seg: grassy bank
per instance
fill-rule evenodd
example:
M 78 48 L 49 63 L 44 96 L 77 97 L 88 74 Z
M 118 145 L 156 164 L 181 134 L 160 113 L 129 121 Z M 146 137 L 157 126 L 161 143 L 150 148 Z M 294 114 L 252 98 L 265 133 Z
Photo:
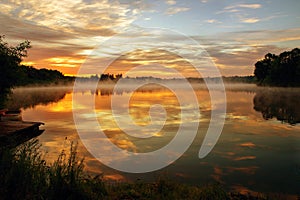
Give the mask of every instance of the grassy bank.
M 102 176 L 89 176 L 84 170 L 83 159 L 78 159 L 76 145 L 71 145 L 69 154 L 62 152 L 55 162 L 50 164 L 45 161 L 37 140 L 32 140 L 14 149 L 1 149 L 0 154 L 0 199 L 217 199 L 270 199 L 265 196 L 259 194 L 256 196 L 244 195 L 237 193 L 226 192 L 220 184 L 213 184 L 202 186 L 193 186 L 171 181 L 164 178 L 150 183 L 138 181 L 134 183 L 111 183 L 103 181 Z

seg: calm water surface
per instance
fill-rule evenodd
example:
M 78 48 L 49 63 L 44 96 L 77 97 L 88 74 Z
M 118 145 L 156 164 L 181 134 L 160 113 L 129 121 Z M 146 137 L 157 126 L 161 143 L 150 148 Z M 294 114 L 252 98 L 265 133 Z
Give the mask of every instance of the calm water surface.
M 103 173 L 105 178 L 115 180 L 152 180 L 163 174 L 170 178 L 186 183 L 199 184 L 217 181 L 222 183 L 232 190 L 252 192 L 279 193 L 289 195 L 298 195 L 300 190 L 300 135 L 300 110 L 299 104 L 300 94 L 300 89 L 283 88 L 258 88 L 252 85 L 227 86 L 227 111 L 226 120 L 222 134 L 212 152 L 203 159 L 198 159 L 198 152 L 206 132 L 210 118 L 210 100 L 209 93 L 203 88 L 195 89 L 202 116 L 198 119 L 200 124 L 197 136 L 191 146 L 180 159 L 163 169 L 155 172 L 140 174 L 132 174 L 119 172 L 103 165 L 92 156 L 81 143 L 74 124 L 72 112 L 72 88 L 16 88 L 8 107 L 12 109 L 22 108 L 22 118 L 26 121 L 41 121 L 46 124 L 42 127 L 46 130 L 38 139 L 48 153 L 46 157 L 48 161 L 53 161 L 63 149 L 68 150 L 71 141 L 77 142 L 80 155 L 85 157 L 86 169 L 92 173 Z M 94 91 L 84 90 L 77 94 L 80 98 L 95 98 L 95 110 L 99 123 L 112 142 L 121 148 L 136 152 L 148 152 L 158 149 L 169 143 L 176 133 L 180 122 L 180 107 L 175 95 L 170 90 L 159 88 L 148 88 L 139 89 L 133 93 L 124 91 L 114 93 L 109 89 L 101 89 Z M 167 115 L 166 123 L 162 130 L 149 139 L 139 139 L 128 136 L 121 131 L 116 124 L 111 113 L 111 98 L 114 96 L 121 100 L 131 94 L 130 107 L 130 115 L 137 125 L 144 126 L 150 123 L 149 110 L 150 106 L 156 104 L 164 105 Z M 190 120 L 189 116 L 184 116 L 182 123 Z M 177 92 L 185 93 L 181 88 Z M 184 101 L 188 102 L 188 96 Z

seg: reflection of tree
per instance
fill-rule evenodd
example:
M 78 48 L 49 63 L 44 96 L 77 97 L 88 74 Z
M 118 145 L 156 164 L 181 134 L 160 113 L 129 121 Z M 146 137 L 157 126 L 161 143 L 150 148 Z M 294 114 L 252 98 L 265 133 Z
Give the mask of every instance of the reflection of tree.
M 4 93 L 0 93 L 0 109 L 5 107 L 5 104 L 7 100 L 7 94 L 6 93 L 2 94 Z
M 10 96 L 6 104 L 6 107 L 10 110 L 18 110 L 22 108 L 24 109 L 29 108 L 35 107 L 37 105 L 46 105 L 53 102 L 57 102 L 65 97 L 66 93 L 69 92 L 67 89 L 58 89 L 37 88 L 33 89 L 20 89 L 14 90 L 14 91 Z
M 167 89 L 164 86 L 156 84 L 150 83 L 152 84 L 147 84 L 147 83 L 139 87 L 135 90 L 133 90 L 134 86 L 126 85 L 123 86 L 125 87 L 115 88 L 111 86 L 107 87 L 106 88 L 104 84 L 104 87 L 97 88 L 96 90 L 90 90 L 91 94 L 94 94 L 104 96 L 118 95 L 122 95 L 125 93 L 137 92 L 144 93 L 149 93 L 163 91 Z
M 286 122 L 293 125 L 300 123 L 300 108 L 298 104 L 299 103 L 300 95 L 299 91 L 278 91 L 272 90 L 274 91 L 258 91 L 253 100 L 254 104 L 254 109 L 262 113 L 264 119 L 269 120 L 267 119 L 271 119 L 275 117 L 279 120 L 283 122 Z

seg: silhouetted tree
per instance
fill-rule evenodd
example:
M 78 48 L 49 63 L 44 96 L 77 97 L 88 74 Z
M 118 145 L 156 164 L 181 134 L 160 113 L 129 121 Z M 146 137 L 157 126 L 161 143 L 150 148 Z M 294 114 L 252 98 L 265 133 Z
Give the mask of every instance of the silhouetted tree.
M 279 56 L 270 53 L 266 54 L 264 59 L 257 62 L 255 66 L 254 74 L 258 82 L 258 85 L 263 85 L 286 86 L 300 86 L 300 51 L 297 47 L 291 51 L 283 52 Z
M 0 77 L 0 94 L 5 94 L 10 91 L 11 88 L 18 82 L 19 72 L 19 67 L 21 62 L 23 58 L 27 56 L 27 49 L 31 47 L 29 41 L 25 41 L 21 43 L 14 47 L 13 46 L 9 46 L 8 43 L 4 42 L 3 40 L 4 36 L 0 36 L 0 72 L 1 70 Z
M 121 74 L 117 74 L 115 79 L 117 80 L 121 79 L 123 75 Z
M 106 73 L 108 74 L 101 74 L 100 79 L 100 81 L 105 81 L 109 80 L 116 81 L 120 79 L 121 77 L 122 79 L 122 74 L 117 74 L 117 75 Z
M 62 73 L 56 70 L 47 69 L 43 68 L 41 69 L 37 69 L 31 66 L 29 66 L 21 65 L 19 68 L 19 77 L 18 77 L 16 85 L 21 86 L 27 85 L 46 84 L 58 84 L 62 82 L 63 80 L 67 79 Z
M 11 88 L 16 85 L 18 78 L 19 67 L 22 60 L 22 58 L 27 56 L 27 49 L 31 47 L 29 41 L 25 41 L 21 43 L 14 47 L 9 45 L 3 40 L 4 36 L 0 36 L 0 108 L 3 107 L 8 93 L 9 93 Z

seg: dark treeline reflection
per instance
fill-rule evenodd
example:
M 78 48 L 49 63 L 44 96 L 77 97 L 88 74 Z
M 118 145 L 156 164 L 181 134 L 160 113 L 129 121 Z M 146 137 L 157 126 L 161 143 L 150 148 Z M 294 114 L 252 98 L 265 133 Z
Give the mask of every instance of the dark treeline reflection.
M 4 107 L 10 110 L 17 110 L 29 108 L 33 108 L 37 105 L 49 105 L 47 104 L 58 102 L 64 98 L 67 93 L 73 92 L 73 87 L 38 87 L 36 88 L 20 88 L 16 89 L 9 95 L 7 99 L 3 100 L 4 104 Z M 121 88 L 116 90 L 112 87 L 105 87 L 103 88 L 99 88 L 95 90 L 84 89 L 80 92 L 86 93 L 84 92 L 89 92 L 94 95 L 108 96 L 113 95 L 121 95 L 132 92 L 132 89 L 128 88 Z M 154 92 L 159 91 L 166 90 L 166 88 L 158 86 L 153 88 L 152 86 L 148 86 L 139 88 L 136 92 Z
M 130 93 L 134 92 L 145 93 L 152 93 L 156 92 L 165 91 L 169 89 L 165 87 L 157 84 L 146 84 L 138 88 L 134 91 L 133 90 L 134 87 L 126 86 L 118 88 L 117 89 L 112 87 L 100 87 L 94 90 L 90 90 L 90 93 L 94 95 L 94 94 L 98 96 L 98 95 L 103 96 L 117 95 L 121 95 Z
M 5 107 L 9 109 L 10 110 L 17 110 L 29 108 L 33 108 L 37 105 L 47 105 L 54 102 L 57 102 L 63 99 L 68 92 L 71 92 L 71 89 L 63 88 L 48 88 L 44 87 L 46 88 L 25 88 L 15 89 L 9 96 L 6 102 L 6 103 Z
M 91 94 L 94 94 L 98 96 L 98 95 L 105 96 L 116 95 L 120 95 L 127 94 L 132 92 L 132 90 L 128 89 L 120 89 L 116 90 L 110 89 L 99 89 L 95 90 L 91 90 Z M 145 93 L 149 93 L 161 91 L 166 90 L 168 89 L 161 88 L 157 88 L 155 89 L 139 89 L 134 92 Z
M 262 113 L 263 118 L 267 120 L 274 118 L 283 122 L 288 123 L 292 125 L 295 125 L 300 122 L 300 108 L 299 104 L 300 94 L 298 90 L 262 90 L 257 92 L 253 100 L 254 104 L 254 109 Z
M 261 112 L 264 119 L 268 120 L 273 118 L 294 125 L 300 122 L 300 106 L 298 105 L 300 97 L 300 90 L 295 88 L 294 89 L 266 88 L 260 88 L 249 86 L 249 88 L 246 87 L 245 92 L 254 92 L 256 93 L 253 100 L 254 106 L 254 110 Z M 4 107 L 10 110 L 17 110 L 35 107 L 37 105 L 47 105 L 61 100 L 65 97 L 67 93 L 71 93 L 74 89 L 71 87 L 45 87 L 43 88 L 40 87 L 36 88 L 21 88 L 15 89 L 5 102 Z M 122 95 L 133 92 L 130 88 L 131 87 L 124 87 L 116 90 L 112 87 L 105 87 L 99 88 L 99 87 L 95 90 L 84 89 L 79 92 L 89 92 L 93 95 L 109 96 L 112 95 Z M 162 86 L 150 84 L 146 84 L 135 91 L 134 92 L 144 93 L 149 93 L 163 91 L 168 89 Z M 236 91 L 234 86 L 233 88 L 228 87 L 227 90 Z M 206 88 L 196 88 L 202 90 Z

